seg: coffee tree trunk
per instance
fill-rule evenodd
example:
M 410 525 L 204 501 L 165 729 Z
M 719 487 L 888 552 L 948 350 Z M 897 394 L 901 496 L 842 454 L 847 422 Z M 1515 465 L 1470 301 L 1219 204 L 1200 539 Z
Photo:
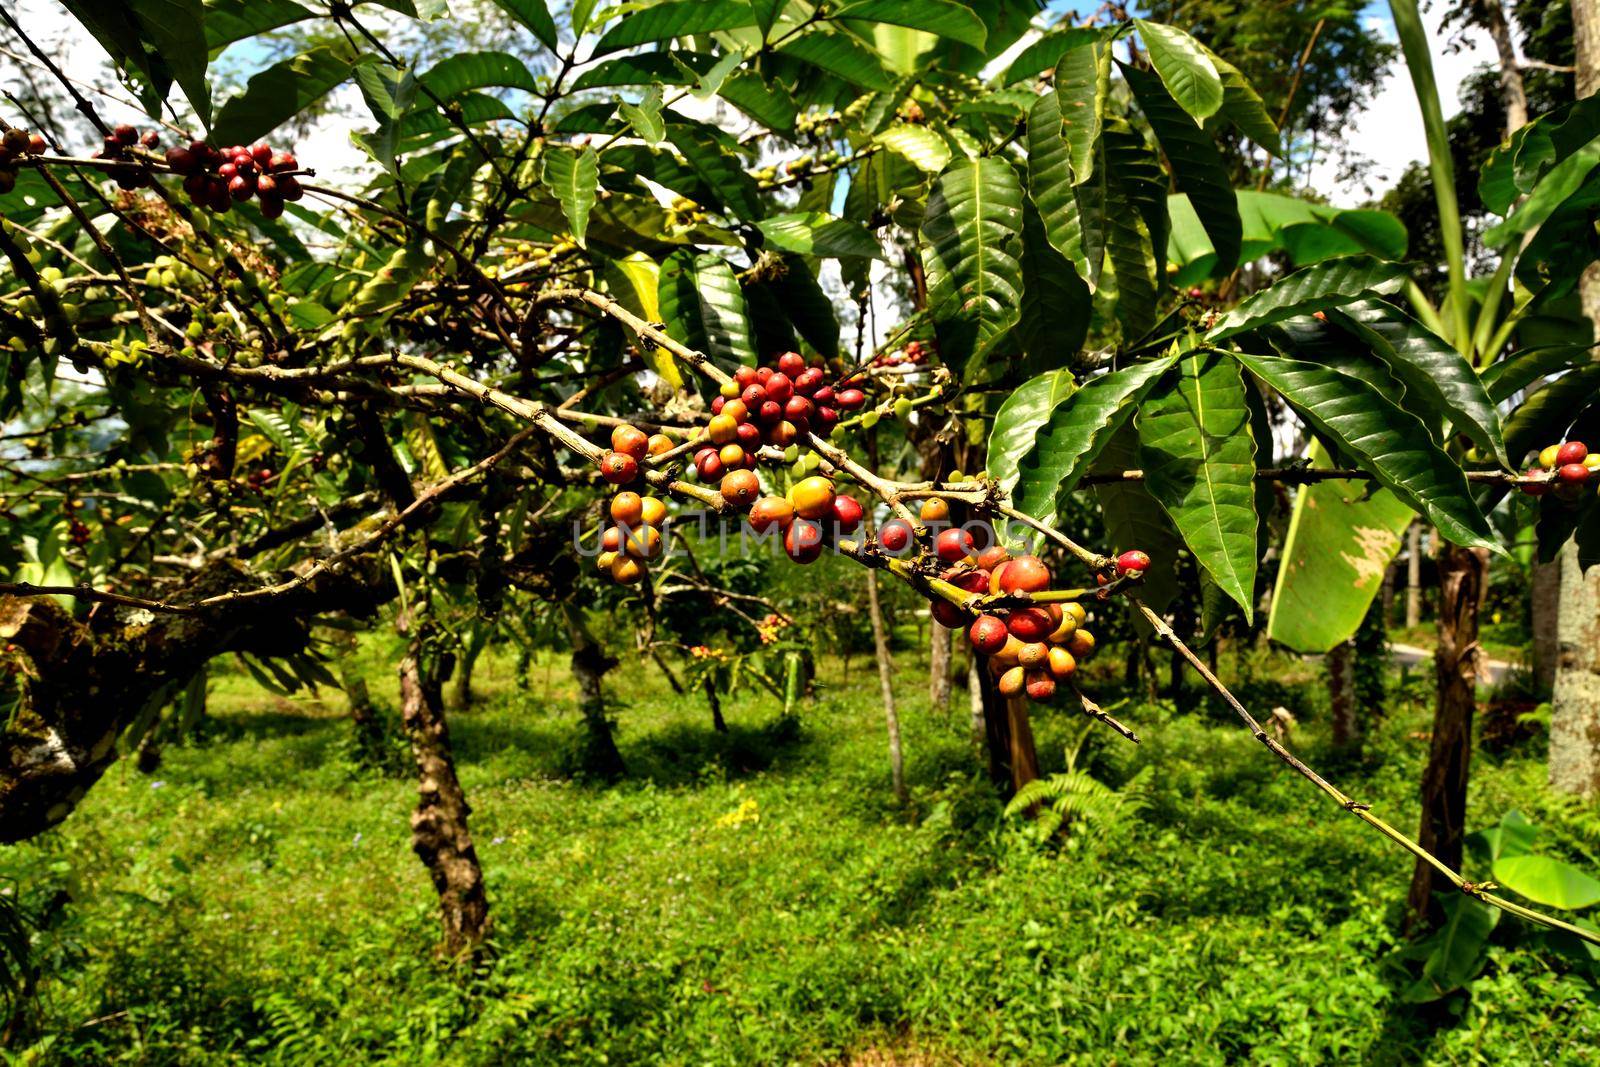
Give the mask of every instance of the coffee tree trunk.
M 1532 568 L 1530 604 L 1532 639 L 1532 671 L 1537 693 L 1544 697 L 1551 693 L 1556 677 L 1559 640 L 1558 636 L 1561 596 L 1561 560 L 1559 556 L 1548 564 L 1535 561 Z
M 1326 655 L 1325 664 L 1328 680 L 1332 742 L 1341 749 L 1352 744 L 1356 736 L 1356 698 L 1354 674 L 1355 649 L 1353 640 L 1346 640 L 1336 645 Z
M 934 620 L 931 624 L 930 643 L 930 662 L 929 689 L 930 707 L 936 713 L 947 712 L 951 696 L 951 655 L 953 631 Z
M 969 702 L 970 721 L 969 725 L 970 737 L 974 744 L 982 744 L 986 734 L 984 694 L 981 675 L 982 666 L 976 653 L 969 651 L 966 676 Z
M 443 936 L 440 952 L 451 959 L 478 954 L 488 930 L 488 904 L 481 870 L 468 827 L 469 806 L 457 776 L 437 671 L 425 665 L 421 637 L 413 635 L 399 668 L 402 721 L 412 749 L 418 773 L 418 803 L 411 819 L 412 847 L 428 871 L 439 897 Z
M 454 680 L 454 705 L 458 708 L 465 709 L 471 707 L 475 699 L 472 684 L 476 664 L 487 643 L 488 633 L 488 626 L 473 626 L 458 661 Z
M 570 662 L 571 670 L 579 689 L 580 709 L 586 733 L 584 771 L 612 781 L 625 775 L 625 766 L 616 744 L 606 710 L 603 688 L 603 675 L 618 664 L 616 660 L 606 655 L 598 641 L 590 634 L 579 610 L 574 605 L 564 604 L 562 609 L 572 650 Z
M 1405 603 L 1405 625 L 1408 629 L 1417 626 L 1420 620 L 1421 591 L 1420 585 L 1421 535 L 1421 524 L 1414 521 L 1409 528 L 1407 536 L 1407 581 Z
M 1439 556 L 1438 645 L 1435 654 L 1437 694 L 1428 761 L 1423 776 L 1421 794 L 1422 814 L 1417 842 L 1447 866 L 1459 870 L 1463 856 L 1464 822 L 1471 752 L 1471 734 L 1476 702 L 1479 615 L 1487 582 L 1488 551 L 1443 544 Z M 1413 915 L 1418 920 L 1433 913 L 1433 893 L 1455 888 L 1430 865 L 1420 860 L 1416 864 L 1408 900 Z
M 1576 544 L 1569 542 L 1560 555 L 1558 649 L 1552 692 L 1553 709 L 1549 753 L 1549 776 L 1552 788 L 1589 797 L 1600 791 L 1600 568 L 1591 568 L 1587 576 L 1581 572 Z M 1584 99 L 1600 90 L 1600 0 L 1572 0 L 1577 96 Z M 1582 277 L 1580 288 L 1583 310 L 1596 332 L 1600 334 L 1600 264 L 1591 264 Z
M 702 679 L 702 685 L 712 716 L 714 730 L 718 733 L 727 733 L 728 729 L 714 681 L 708 672 Z
M 866 574 L 869 614 L 872 630 L 887 731 L 893 788 L 897 800 L 903 804 L 907 799 L 900 732 L 893 689 L 893 668 L 879 596 L 876 569 L 869 569 Z

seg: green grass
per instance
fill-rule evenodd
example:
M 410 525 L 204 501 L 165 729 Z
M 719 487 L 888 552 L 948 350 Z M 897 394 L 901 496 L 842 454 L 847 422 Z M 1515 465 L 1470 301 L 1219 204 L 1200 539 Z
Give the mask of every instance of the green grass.
M 1411 869 L 1408 859 L 1292 776 L 1198 690 L 1173 705 L 1128 705 L 1118 712 L 1147 739 L 1140 747 L 1097 733 L 1086 754 L 1096 776 L 1115 784 L 1152 765 L 1147 807 L 1050 850 L 1005 823 L 967 742 L 964 700 L 950 717 L 929 712 L 922 665 L 908 654 L 897 670 L 913 808 L 901 813 L 890 798 L 882 716 L 870 663 L 825 664 L 823 695 L 790 731 L 765 693 L 728 701 L 731 735 L 716 737 L 701 699 L 673 696 L 654 672 L 631 666 L 608 679 L 630 778 L 612 787 L 572 778 L 576 695 L 559 659 L 541 660 L 520 685 L 498 659 L 481 669 L 482 704 L 451 721 L 494 916 L 494 963 L 477 977 L 448 972 L 429 955 L 438 934 L 431 886 L 408 846 L 411 782 L 358 768 L 345 719 L 312 700 L 274 698 L 234 674 L 214 682 L 209 739 L 170 751 L 154 777 L 122 761 L 56 834 L 0 853 L 0 871 L 51 924 L 37 939 L 44 978 L 12 1048 L 38 1043 L 41 1063 L 1016 1063 L 1576 1062 L 1600 1055 L 1600 1014 L 1592 987 L 1555 961 L 1521 948 L 1508 921 L 1474 990 L 1425 1007 L 1398 1000 L 1405 978 L 1384 958 L 1399 945 L 1400 904 Z M 1412 827 L 1426 716 L 1404 703 L 1353 758 L 1324 750 L 1313 672 L 1250 662 L 1244 692 L 1262 705 L 1289 699 L 1302 720 L 1293 746 L 1401 827 Z M 1546 797 L 1540 752 L 1524 751 L 1476 762 L 1471 824 L 1484 826 L 1518 805 L 1580 863 L 1600 846 L 1600 821 Z M 1037 718 L 1040 752 L 1053 768 L 1082 719 L 1056 710 Z M 393 705 L 392 663 L 378 643 L 362 651 L 375 689 Z

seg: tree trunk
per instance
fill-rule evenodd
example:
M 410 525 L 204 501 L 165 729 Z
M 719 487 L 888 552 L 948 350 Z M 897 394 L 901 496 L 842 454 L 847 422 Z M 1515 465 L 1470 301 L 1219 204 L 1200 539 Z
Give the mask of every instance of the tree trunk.
M 1508 135 L 1528 122 L 1528 109 L 1520 62 L 1500 0 L 1478 0 L 1482 23 L 1496 45 L 1500 66 L 1500 79 L 1502 102 L 1506 116 L 1506 128 Z
M 1007 698 L 1000 695 L 986 662 L 979 660 L 980 684 L 991 781 L 1009 796 L 1026 784 L 1040 776 L 1026 697 Z
M 357 743 L 363 758 L 371 762 L 380 762 L 385 747 L 382 727 L 365 681 L 347 658 L 341 658 L 339 669 L 340 682 L 346 696 L 349 716 L 355 729 Z
M 457 775 L 441 695 L 439 671 L 424 665 L 421 636 L 412 635 L 399 668 L 402 719 L 418 770 L 418 803 L 411 819 L 413 849 L 427 869 L 439 896 L 443 931 L 441 953 L 452 959 L 467 955 L 477 956 L 488 929 L 488 905 L 481 868 L 467 827 L 470 809 Z
M 1561 610 L 1559 624 L 1559 656 L 1553 690 L 1548 760 L 1549 785 L 1556 791 L 1590 797 L 1600 794 L 1600 568 L 1591 568 L 1586 576 L 1579 566 L 1577 545 L 1570 541 L 1562 547 L 1560 563 Z
M 888 738 L 893 788 L 897 800 L 903 804 L 908 799 L 904 776 L 902 746 L 893 690 L 893 669 L 878 592 L 876 569 L 868 569 L 866 576 L 869 616 L 872 628 Z
M 942 714 L 948 711 L 952 688 L 951 681 L 951 668 L 952 630 L 933 620 L 931 624 L 929 683 L 930 707 L 935 713 Z
M 974 744 L 981 744 L 986 736 L 985 710 L 982 677 L 982 667 L 976 653 L 968 653 L 967 685 L 969 698 L 970 726 L 970 737 Z
M 702 679 L 703 688 L 712 715 L 714 730 L 719 733 L 727 734 L 728 729 L 714 682 L 708 673 Z
M 1532 671 L 1537 693 L 1541 696 L 1550 696 L 1556 678 L 1558 654 L 1562 562 L 1559 555 L 1549 563 L 1533 562 L 1530 600 L 1532 639 Z
M 1487 582 L 1488 551 L 1472 550 L 1445 543 L 1439 553 L 1438 646 L 1435 653 L 1437 695 L 1428 762 L 1421 783 L 1422 816 L 1417 842 L 1451 869 L 1460 869 L 1463 854 L 1464 822 L 1471 751 L 1471 734 L 1476 702 L 1479 615 Z M 1454 888 L 1428 863 L 1417 861 L 1408 902 L 1415 920 L 1432 915 L 1434 908 L 1433 893 Z
M 600 644 L 589 632 L 577 608 L 570 604 L 563 604 L 563 610 L 572 649 L 570 667 L 580 692 L 580 710 L 587 733 L 583 762 L 584 771 L 607 780 L 614 780 L 625 775 L 625 766 L 615 742 L 610 722 L 607 717 L 602 683 L 604 674 L 617 665 L 617 661 L 605 654 Z
M 1592 568 L 1587 576 L 1580 571 L 1575 544 L 1569 542 L 1560 553 L 1558 653 L 1552 696 L 1553 709 L 1549 753 L 1549 778 L 1553 788 L 1590 797 L 1600 790 L 1600 618 L 1600 569 Z M 1577 96 L 1582 99 L 1600 91 L 1600 0 L 1572 0 Z M 1582 308 L 1596 331 L 1600 333 L 1600 264 L 1590 264 L 1580 282 Z
M 1405 605 L 1405 626 L 1409 629 L 1418 625 L 1420 621 L 1420 596 L 1421 523 L 1414 521 L 1408 529 L 1407 540 L 1407 581 Z
M 476 663 L 487 642 L 489 630 L 487 625 L 481 624 L 473 627 L 458 662 L 454 682 L 454 704 L 457 708 L 464 709 L 470 708 L 476 698 L 471 686 Z
M 1354 643 L 1349 639 L 1336 645 L 1328 653 L 1325 660 L 1330 700 L 1332 740 L 1336 747 L 1347 748 L 1355 739 L 1357 729 L 1354 675 Z

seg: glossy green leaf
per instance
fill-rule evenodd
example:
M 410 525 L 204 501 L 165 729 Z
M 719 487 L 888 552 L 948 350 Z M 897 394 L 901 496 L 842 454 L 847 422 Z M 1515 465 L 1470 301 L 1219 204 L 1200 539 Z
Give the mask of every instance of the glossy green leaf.
M 1218 340 L 1249 331 L 1274 322 L 1340 305 L 1358 298 L 1395 293 L 1405 283 L 1406 271 L 1402 265 L 1383 262 L 1367 256 L 1351 256 L 1326 261 L 1298 271 L 1246 299 L 1221 319 L 1208 335 L 1211 340 Z
M 1503 857 L 1520 856 L 1530 852 L 1539 835 L 1538 828 L 1515 808 L 1503 814 L 1499 823 L 1486 829 L 1467 835 L 1466 846 L 1473 856 L 1490 865 Z
M 1000 79 L 1002 84 L 1011 85 L 1057 66 L 1060 59 L 1067 51 L 1080 45 L 1100 40 L 1101 33 L 1098 29 L 1087 27 L 1066 26 L 1051 30 L 1020 51 Z
M 1102 134 L 1105 181 L 1105 198 L 1102 222 L 1106 258 L 1112 269 L 1117 288 L 1116 313 L 1128 341 L 1140 337 L 1154 324 L 1158 293 L 1163 280 L 1166 237 L 1166 181 L 1159 165 L 1139 135 L 1127 129 L 1107 127 Z
M 1194 557 L 1216 583 L 1251 619 L 1257 559 L 1257 517 L 1254 500 L 1255 448 L 1243 380 L 1237 362 L 1218 352 L 1196 352 L 1179 359 L 1174 387 L 1154 391 L 1138 408 L 1135 420 L 1139 437 L 1139 458 L 1150 494 L 1162 505 Z
M 1042 521 L 1054 522 L 1057 494 L 1071 491 L 1095 461 L 1116 430 L 1125 423 L 1162 375 L 1175 366 L 1178 356 L 1171 355 L 1137 364 L 1090 379 L 1064 401 L 1054 407 L 1044 425 L 1037 431 L 1035 447 L 1017 461 L 1018 478 L 1011 496 L 1014 507 Z
M 1543 379 L 1567 370 L 1578 368 L 1592 361 L 1593 355 L 1590 346 L 1578 344 L 1541 346 L 1517 352 L 1497 362 L 1483 372 L 1481 377 L 1492 401 L 1499 403 L 1509 400 L 1517 393 L 1528 388 Z
M 650 145 L 658 144 L 665 136 L 665 125 L 662 115 L 662 92 L 659 85 L 652 85 L 638 103 L 623 101 L 618 106 L 618 112 L 637 136 Z
M 1294 266 L 1303 267 L 1334 257 L 1366 253 L 1385 260 L 1402 260 L 1406 254 L 1409 237 L 1401 221 L 1383 211 L 1333 208 L 1282 194 L 1249 190 L 1234 190 L 1242 227 L 1241 262 L 1250 262 L 1274 252 L 1285 252 Z M 1168 249 L 1169 259 L 1181 268 L 1173 277 L 1173 285 L 1190 285 L 1214 274 L 1217 254 L 1188 196 L 1177 194 L 1168 198 L 1171 227 Z
M 933 131 L 924 126 L 905 124 L 896 124 L 879 133 L 874 139 L 890 151 L 900 156 L 923 172 L 936 173 L 947 167 L 952 154 L 949 145 Z
M 1219 273 L 1229 271 L 1238 263 L 1242 244 L 1242 223 L 1228 170 L 1211 136 L 1173 101 L 1154 74 L 1123 65 L 1122 72 L 1165 153 L 1178 189 L 1186 194 L 1210 240 L 1215 258 L 1213 269 Z
M 667 124 L 666 139 L 681 154 L 688 165 L 716 194 L 721 204 L 740 220 L 749 221 L 759 218 L 762 213 L 756 183 L 744 169 L 743 161 L 725 148 L 713 132 L 694 124 L 672 121 Z
M 1016 389 L 1002 404 L 991 427 L 987 447 L 987 472 L 1005 494 L 1010 494 L 1017 481 L 1019 461 L 1034 449 L 1038 430 L 1046 423 L 1056 407 L 1067 399 L 1076 389 L 1075 379 L 1068 370 L 1055 370 L 1034 377 Z
M 1011 164 L 994 157 L 956 160 L 938 176 L 929 194 L 920 234 L 929 305 L 938 328 L 942 357 L 959 368 L 988 351 L 1010 328 L 1018 316 L 1022 281 L 1018 247 L 1022 220 L 1022 190 Z
M 1220 120 L 1228 121 L 1242 134 L 1273 156 L 1281 156 L 1282 149 L 1280 132 L 1260 96 L 1240 71 L 1208 49 L 1206 54 L 1218 72 L 1223 86 L 1223 101 L 1219 111 L 1206 123 L 1209 130 Z
M 1484 205 L 1495 214 L 1506 215 L 1519 198 L 1528 194 L 1551 167 L 1600 135 L 1600 98 L 1590 96 L 1541 115 L 1518 129 L 1507 141 L 1492 151 L 1480 171 L 1478 190 Z
M 215 54 L 232 43 L 318 16 L 316 12 L 293 0 L 206 0 L 204 24 L 207 47 Z
M 559 40 L 556 27 L 545 0 L 492 0 L 497 6 L 511 15 L 523 26 L 533 33 L 536 39 L 546 48 L 552 51 L 557 49 Z
M 1569 910 L 1585 908 L 1600 902 L 1600 880 L 1573 865 L 1547 857 L 1525 854 L 1499 857 L 1492 866 L 1493 878 L 1504 887 L 1539 904 Z
M 1371 489 L 1368 483 L 1329 480 L 1298 488 L 1284 541 L 1268 621 L 1267 636 L 1298 652 L 1321 655 L 1353 636 L 1382 586 L 1385 571 L 1400 549 L 1405 531 L 1414 519 L 1414 511 L 1386 488 Z M 1332 466 L 1321 443 L 1312 443 L 1310 465 L 1321 469 Z
M 534 93 L 538 87 L 536 79 L 522 61 L 508 53 L 488 51 L 457 54 L 441 61 L 420 77 L 421 84 L 440 99 L 448 100 L 467 91 L 492 87 L 512 88 Z
M 1077 272 L 1092 288 L 1098 281 L 1098 260 L 1091 266 L 1090 255 L 1101 250 L 1098 244 L 1091 245 L 1093 234 L 1086 235 L 1080 201 L 1092 204 L 1096 191 L 1093 179 L 1081 186 L 1075 186 L 1067 143 L 1061 135 L 1060 106 L 1056 92 L 1047 92 L 1039 96 L 1030 111 L 1027 126 L 1027 180 L 1029 197 L 1038 211 L 1048 239 L 1054 248 L 1071 259 Z
M 404 247 L 393 253 L 389 259 L 352 297 L 343 311 L 351 317 L 370 315 L 396 304 L 423 276 L 435 264 L 435 259 L 423 244 L 413 244 Z
M 599 169 L 597 153 L 592 146 L 586 146 L 580 151 L 564 146 L 552 146 L 546 149 L 541 176 L 544 184 L 554 193 L 561 204 L 573 237 L 580 245 L 584 244 L 589 215 L 596 203 Z
M 393 175 L 398 176 L 396 157 L 404 127 L 401 119 L 413 104 L 417 90 L 417 82 L 409 70 L 401 70 L 383 63 L 370 62 L 355 68 L 354 75 L 362 94 L 378 124 L 377 132 L 370 137 L 352 136 L 361 144 Z
M 211 98 L 206 76 L 209 56 L 209 45 L 205 29 L 206 12 L 200 0 L 124 0 L 128 7 L 138 19 L 153 62 L 165 63 L 202 122 L 210 120 Z
M 1202 121 L 1216 113 L 1222 105 L 1224 96 L 1221 78 L 1206 49 L 1187 33 L 1173 26 L 1136 19 L 1134 23 L 1144 41 L 1152 65 L 1174 100 L 1197 121 Z
M 1023 282 L 1019 312 L 1015 333 L 1032 367 L 1059 367 L 1073 358 L 1082 347 L 1089 328 L 1092 312 L 1092 294 L 1070 260 L 1051 244 L 1039 211 L 1032 203 L 1025 201 L 1023 235 L 1020 260 Z
M 1099 502 L 1108 540 L 1105 549 L 1114 556 L 1130 549 L 1144 550 L 1151 558 L 1151 566 L 1146 570 L 1140 592 L 1141 600 L 1157 613 L 1164 613 L 1180 591 L 1176 567 L 1182 543 L 1166 512 L 1141 481 L 1117 481 L 1095 484 L 1094 493 Z M 1113 474 L 1139 468 L 1139 437 L 1131 421 L 1126 421 L 1105 443 L 1090 472 L 1094 474 Z M 1130 613 L 1140 633 L 1149 633 L 1149 625 L 1140 614 Z
M 625 48 L 720 30 L 728 30 L 755 24 L 755 15 L 746 0 L 669 0 L 627 12 L 606 31 L 596 45 L 592 54 L 597 57 Z
M 1440 905 L 1445 915 L 1445 923 L 1418 947 L 1429 949 L 1421 978 L 1401 991 L 1401 1000 L 1413 1003 L 1431 1002 L 1465 986 L 1481 971 L 1486 961 L 1489 938 L 1499 920 L 1500 912 L 1479 901 L 1459 894 L 1442 898 Z
M 1408 408 L 1406 387 L 1386 361 L 1374 353 L 1369 345 L 1334 321 L 1305 316 L 1286 320 L 1263 329 L 1260 333 L 1277 352 L 1288 358 L 1316 364 L 1361 380 L 1397 407 Z
M 816 277 L 801 256 L 784 256 L 785 270 L 770 283 L 796 332 L 821 355 L 832 358 L 839 354 L 840 328 L 833 301 L 824 291 Z
M 210 140 L 218 144 L 248 144 L 263 137 L 326 95 L 349 77 L 355 65 L 344 48 L 332 45 L 323 45 L 282 61 L 251 77 L 243 94 L 231 98 L 223 104 L 210 131 Z
M 1065 142 L 1075 185 L 1087 181 L 1093 169 L 1095 148 L 1101 134 L 1106 68 L 1109 52 L 1094 43 L 1085 43 L 1070 49 L 1059 58 L 1055 74 L 1055 92 L 1059 135 Z
M 721 97 L 758 122 L 775 131 L 786 132 L 794 128 L 798 112 L 796 97 L 782 83 L 771 83 L 751 70 L 735 70 L 724 79 L 718 91 Z
M 757 363 L 756 353 L 752 342 L 743 293 L 731 267 L 718 256 L 684 250 L 671 254 L 661 266 L 659 282 L 659 307 L 670 336 L 726 366 Z
M 1426 426 L 1415 416 L 1392 404 L 1364 382 L 1321 366 L 1285 358 L 1238 353 L 1234 355 L 1259 379 L 1276 390 L 1299 415 L 1338 446 L 1342 453 L 1417 511 L 1426 515 L 1444 537 L 1459 545 L 1500 551 L 1459 467 L 1435 444 Z
M 1593 172 L 1600 163 L 1600 134 L 1549 169 L 1510 216 L 1484 233 L 1483 240 L 1491 248 L 1502 248 L 1535 229 L 1553 215 L 1590 180 Z
M 1498 413 L 1475 369 L 1460 353 L 1426 327 L 1385 301 L 1367 299 L 1346 304 L 1327 314 L 1351 330 L 1387 362 L 1404 385 L 1412 402 L 1405 405 L 1415 413 L 1438 412 L 1503 467 L 1509 466 Z
M 1531 393 L 1505 422 L 1505 443 L 1508 454 L 1519 461 L 1522 457 L 1564 437 L 1567 429 L 1600 390 L 1600 364 L 1590 364 L 1551 379 L 1541 388 Z
M 821 212 L 799 212 L 772 216 L 757 223 L 768 244 L 782 250 L 827 258 L 852 257 L 884 258 L 879 242 L 873 234 L 858 223 Z
M 573 83 L 574 91 L 613 86 L 652 86 L 692 84 L 698 74 L 709 69 L 712 64 L 711 57 L 698 53 L 674 51 L 670 52 L 650 52 L 621 56 L 598 63 L 585 70 Z
M 984 47 L 987 28 L 981 19 L 968 7 L 945 0 L 915 0 L 914 4 L 899 0 L 857 0 L 832 11 L 832 17 L 840 19 L 858 19 L 901 26 L 964 42 L 980 49 Z
M 776 48 L 778 53 L 802 61 L 868 90 L 881 91 L 889 89 L 895 82 L 881 62 L 878 54 L 854 37 L 824 25 L 819 25 L 794 36 Z

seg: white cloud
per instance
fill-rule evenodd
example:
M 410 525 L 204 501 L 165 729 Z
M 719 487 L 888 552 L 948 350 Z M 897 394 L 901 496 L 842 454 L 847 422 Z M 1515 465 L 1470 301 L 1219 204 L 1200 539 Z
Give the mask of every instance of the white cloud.
M 1410 164 L 1427 159 L 1427 150 L 1421 113 L 1403 57 L 1396 62 L 1368 107 L 1354 118 L 1345 138 L 1350 147 L 1372 162 L 1359 182 L 1340 182 L 1332 159 L 1324 159 L 1312 165 L 1309 184 L 1341 206 L 1354 206 L 1379 193 L 1393 185 Z M 1440 27 L 1444 13 L 1440 6 L 1423 12 L 1442 109 L 1447 119 L 1460 111 L 1459 88 L 1481 65 L 1498 61 L 1488 33 L 1475 29 L 1462 35 L 1459 49 L 1451 53 Z M 1391 41 L 1397 40 L 1392 23 L 1386 16 L 1369 20 L 1369 25 Z

